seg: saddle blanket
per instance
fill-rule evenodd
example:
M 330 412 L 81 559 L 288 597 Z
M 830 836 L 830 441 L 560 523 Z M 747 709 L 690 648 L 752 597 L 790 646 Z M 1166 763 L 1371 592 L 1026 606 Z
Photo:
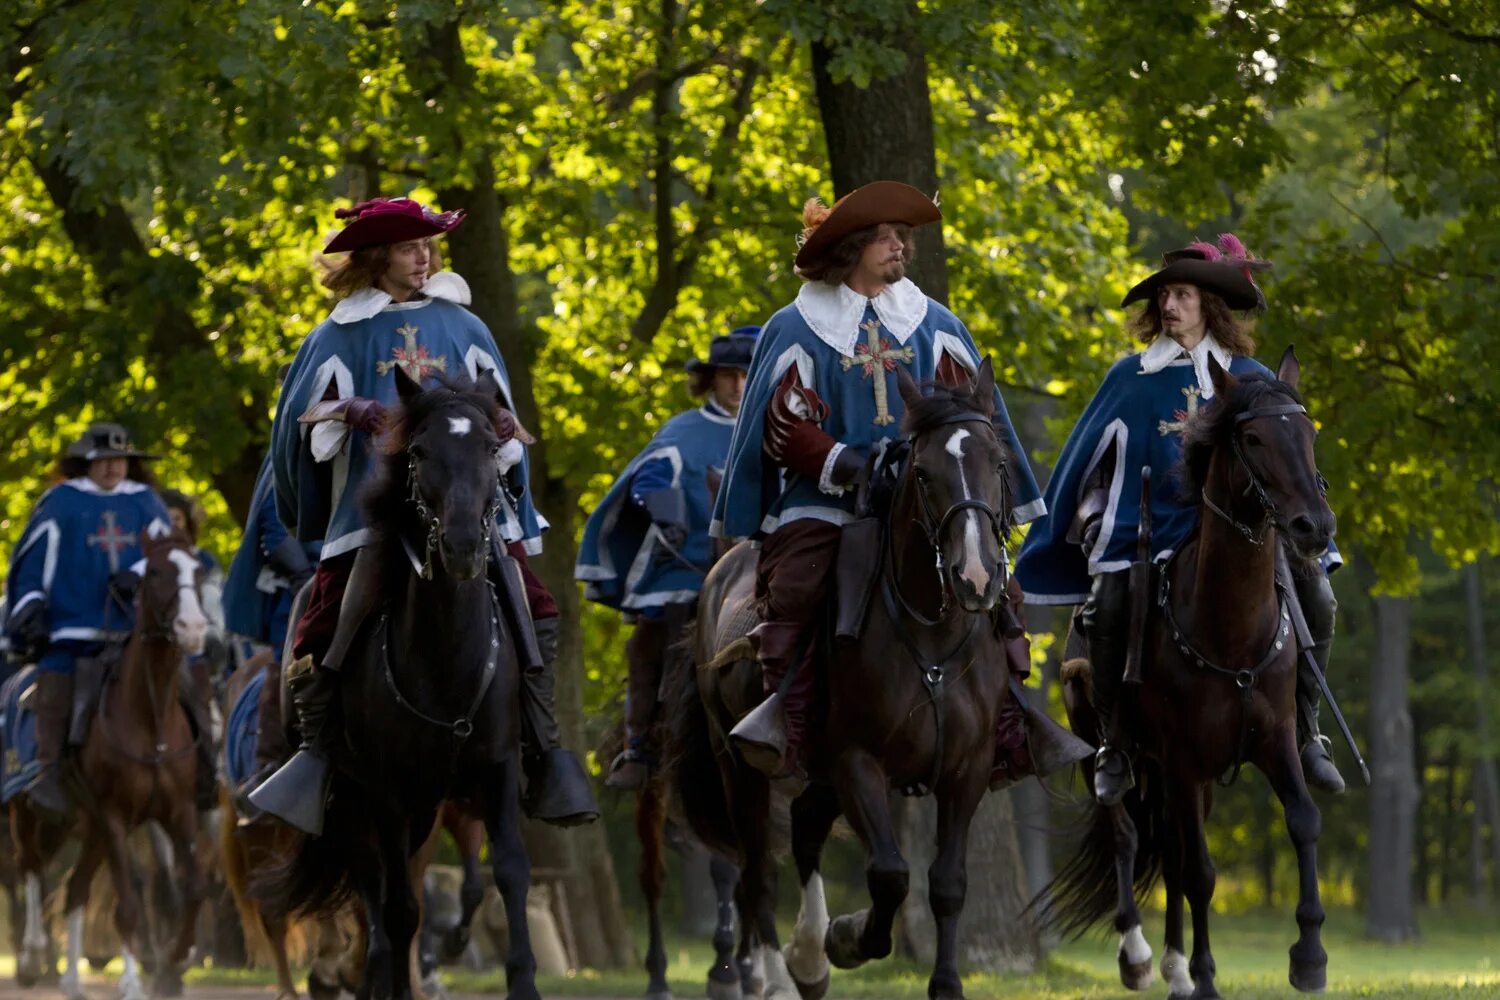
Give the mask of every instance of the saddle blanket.
M 255 674 L 236 698 L 225 721 L 223 745 L 224 770 L 231 788 L 238 788 L 254 773 L 256 752 L 258 741 L 259 700 L 266 678 L 265 670 Z
M 15 673 L 0 686 L 0 746 L 3 750 L 3 770 L 0 774 L 0 804 L 8 803 L 14 796 L 32 783 L 40 770 L 34 715 L 29 706 L 29 693 L 35 690 L 36 666 L 28 665 Z

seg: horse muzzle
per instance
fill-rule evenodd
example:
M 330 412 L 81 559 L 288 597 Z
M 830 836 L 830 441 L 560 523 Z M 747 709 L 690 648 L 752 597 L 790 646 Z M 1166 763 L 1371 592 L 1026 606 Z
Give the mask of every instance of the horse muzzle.
M 179 614 L 173 621 L 172 631 L 175 643 L 186 654 L 192 656 L 200 655 L 205 647 L 208 629 L 208 622 L 202 615 Z
M 489 547 L 486 539 L 477 535 L 472 539 L 452 540 L 446 533 L 439 547 L 443 565 L 449 576 L 460 582 L 467 582 L 478 578 L 484 574 L 489 553 Z
M 1323 510 L 1302 512 L 1288 518 L 1281 528 L 1282 535 L 1297 555 L 1305 559 L 1313 559 L 1321 556 L 1328 548 L 1334 536 L 1336 525 L 1335 515 L 1326 506 Z
M 1000 566 L 986 567 L 980 559 L 966 560 L 959 566 L 948 571 L 948 581 L 957 602 L 966 612 L 987 613 L 993 609 L 1004 589 L 1005 576 Z

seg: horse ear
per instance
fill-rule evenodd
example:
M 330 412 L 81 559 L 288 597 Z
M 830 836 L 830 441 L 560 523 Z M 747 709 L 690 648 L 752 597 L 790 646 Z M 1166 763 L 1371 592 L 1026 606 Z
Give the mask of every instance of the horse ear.
M 475 381 L 475 391 L 496 397 L 502 405 L 506 405 L 507 401 L 504 397 L 498 380 L 493 370 L 488 368 L 481 368 Z
M 995 382 L 991 358 L 987 354 L 983 359 L 972 382 L 971 396 L 974 407 L 987 416 L 994 416 L 994 404 Z
M 1208 352 L 1207 364 L 1211 380 L 1215 390 L 1220 398 L 1225 398 L 1239 382 L 1234 376 L 1222 367 L 1212 352 Z
M 394 367 L 395 380 L 399 398 L 403 404 L 407 404 L 421 394 L 422 390 L 419 382 L 411 378 L 400 364 Z
M 1300 364 L 1295 355 L 1294 349 L 1290 344 L 1284 352 L 1279 362 L 1276 377 L 1280 381 L 1294 389 L 1297 387 L 1300 376 Z
M 897 367 L 898 386 L 903 402 L 908 408 L 923 398 L 921 390 L 905 368 Z

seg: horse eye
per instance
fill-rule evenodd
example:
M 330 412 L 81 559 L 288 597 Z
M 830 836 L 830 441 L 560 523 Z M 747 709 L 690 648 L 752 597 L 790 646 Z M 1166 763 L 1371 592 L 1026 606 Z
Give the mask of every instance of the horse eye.
M 1252 431 L 1247 431 L 1245 437 L 1246 443 L 1252 446 L 1260 446 L 1262 443 L 1258 435 Z
M 928 473 L 920 467 L 914 468 L 914 475 L 917 482 L 922 485 L 926 485 L 930 482 Z

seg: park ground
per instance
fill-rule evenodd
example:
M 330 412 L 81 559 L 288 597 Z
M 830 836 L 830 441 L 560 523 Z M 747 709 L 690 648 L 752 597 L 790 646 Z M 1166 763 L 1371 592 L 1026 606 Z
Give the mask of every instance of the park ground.
M 1420 939 L 1398 945 L 1365 939 L 1360 914 L 1350 911 L 1333 911 L 1325 928 L 1325 944 L 1330 956 L 1328 998 L 1500 998 L 1500 914 L 1449 910 L 1422 914 Z M 1116 998 L 1165 995 L 1160 981 L 1140 995 L 1124 991 L 1116 978 L 1113 940 L 1096 934 L 1054 949 L 1041 968 L 1030 974 L 971 974 L 964 979 L 969 1000 L 1112 1000 Z M 1295 996 L 1286 979 L 1286 950 L 1296 935 L 1291 914 L 1250 913 L 1215 917 L 1214 941 L 1221 993 L 1242 1000 Z M 852 972 L 835 971 L 829 1000 L 916 1000 L 926 996 L 926 970 L 904 960 L 892 960 Z M 541 980 L 543 996 L 633 1000 L 644 992 L 644 975 L 632 969 Z M 261 971 L 197 969 L 189 973 L 187 1000 L 255 1000 L 270 996 L 268 975 Z M 672 948 L 669 980 L 679 998 L 701 997 L 710 949 L 696 945 Z M 503 973 L 476 973 L 448 969 L 445 980 L 455 1000 L 468 996 L 504 994 Z M 55 996 L 48 986 L 24 992 L 14 988 L 9 957 L 0 962 L 0 1000 Z M 113 965 L 103 978 L 91 981 L 90 1000 L 110 1000 L 115 995 L 109 985 Z M 1147 928 L 1159 960 L 1160 919 L 1149 919 Z

